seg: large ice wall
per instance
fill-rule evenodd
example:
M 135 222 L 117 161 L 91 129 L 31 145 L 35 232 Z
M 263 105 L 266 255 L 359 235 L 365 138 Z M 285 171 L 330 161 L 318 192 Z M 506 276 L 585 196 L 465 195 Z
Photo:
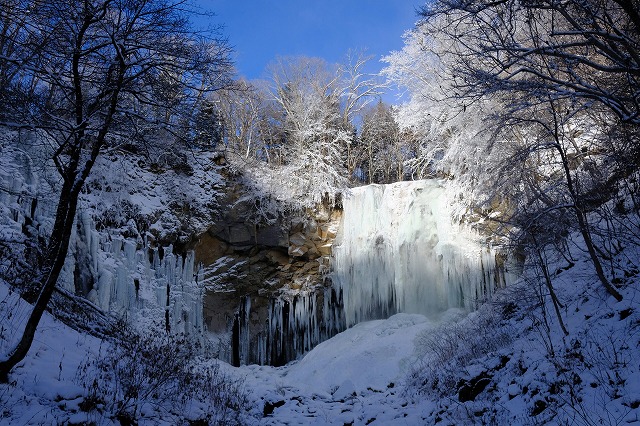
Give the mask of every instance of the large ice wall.
M 490 296 L 496 287 L 504 285 L 509 278 L 504 269 L 504 263 L 496 263 L 496 252 L 483 242 L 481 237 L 467 226 L 454 223 L 444 188 L 437 180 L 424 180 L 383 185 L 371 185 L 353 189 L 344 198 L 343 222 L 334 247 L 333 280 L 335 288 L 342 292 L 347 326 L 351 326 L 361 321 L 384 318 L 399 312 L 416 313 L 433 316 L 450 308 L 474 309 L 479 300 Z

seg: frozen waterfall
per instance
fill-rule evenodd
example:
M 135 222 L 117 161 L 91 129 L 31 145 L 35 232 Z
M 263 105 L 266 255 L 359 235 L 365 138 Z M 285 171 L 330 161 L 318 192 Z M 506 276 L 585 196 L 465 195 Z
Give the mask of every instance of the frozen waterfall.
M 515 276 L 506 266 L 512 266 L 475 231 L 452 220 L 453 214 L 446 197 L 445 189 L 436 179 L 385 185 L 370 185 L 351 190 L 343 199 L 342 223 L 333 247 L 331 286 L 320 286 L 305 290 L 282 290 L 279 294 L 270 296 L 255 294 L 244 296 L 233 319 L 230 353 L 221 353 L 221 357 L 236 365 L 256 363 L 274 365 L 282 365 L 301 356 L 318 344 L 358 322 L 386 318 L 398 312 L 422 314 L 433 318 L 451 308 L 475 309 L 480 301 L 490 297 L 494 290 L 512 281 Z
M 334 247 L 333 284 L 342 295 L 344 305 L 346 325 L 351 326 L 361 321 L 384 318 L 399 312 L 416 313 L 432 316 L 454 307 L 473 309 L 479 300 L 488 297 L 496 287 L 505 285 L 510 279 L 503 262 L 496 262 L 496 252 L 481 242 L 480 236 L 467 227 L 453 223 L 444 187 L 437 180 L 425 180 L 382 185 L 369 185 L 351 190 L 343 200 L 343 222 Z

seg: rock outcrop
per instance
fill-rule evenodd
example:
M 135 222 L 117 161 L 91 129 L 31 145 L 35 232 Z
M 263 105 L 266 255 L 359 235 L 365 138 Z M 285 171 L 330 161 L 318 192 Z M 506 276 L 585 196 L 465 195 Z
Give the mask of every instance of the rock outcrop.
M 229 194 L 228 208 L 221 217 L 193 246 L 197 262 L 205 268 L 204 322 L 209 331 L 219 342 L 219 357 L 235 364 L 246 363 L 285 363 L 297 352 L 284 348 L 276 349 L 266 336 L 274 322 L 290 323 L 285 316 L 294 315 L 293 310 L 298 302 L 306 298 L 304 303 L 323 304 L 323 295 L 328 284 L 325 277 L 328 272 L 332 246 L 340 223 L 341 211 L 327 206 L 321 206 L 314 210 L 309 210 L 292 218 L 280 217 L 267 224 L 260 223 L 256 215 L 255 201 L 242 195 L 241 187 Z M 272 347 L 259 349 L 263 352 L 271 352 L 268 356 L 242 352 L 253 352 L 266 345 Z M 280 340 L 295 340 L 294 336 L 279 336 Z M 321 318 L 320 307 L 311 314 Z M 297 328 L 308 325 L 292 327 L 289 333 L 295 333 Z M 283 310 L 274 315 L 274 309 Z

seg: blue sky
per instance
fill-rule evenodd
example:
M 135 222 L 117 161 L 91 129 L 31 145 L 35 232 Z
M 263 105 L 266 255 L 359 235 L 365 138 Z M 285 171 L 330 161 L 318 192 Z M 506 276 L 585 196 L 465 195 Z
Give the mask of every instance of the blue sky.
M 217 14 L 211 23 L 225 25 L 224 33 L 235 50 L 235 60 L 239 74 L 251 80 L 265 77 L 265 66 L 278 56 L 291 56 L 298 55 L 322 57 L 329 62 L 342 62 L 349 49 L 367 49 L 367 53 L 375 56 L 370 66 L 372 72 L 377 72 L 383 66 L 377 60 L 391 51 L 402 49 L 402 34 L 412 27 L 417 19 L 415 9 L 424 4 L 423 0 L 224 0 L 195 0 L 199 6 Z

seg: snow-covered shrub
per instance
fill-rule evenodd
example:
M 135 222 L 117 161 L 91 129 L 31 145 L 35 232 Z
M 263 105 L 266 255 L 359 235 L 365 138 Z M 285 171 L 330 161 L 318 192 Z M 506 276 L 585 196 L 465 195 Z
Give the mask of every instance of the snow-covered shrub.
M 190 164 L 186 154 L 174 148 L 172 149 L 162 152 L 154 159 L 152 161 L 150 165 L 150 170 L 154 172 L 160 173 L 167 169 L 174 170 L 176 173 L 191 176 L 194 172 L 193 168 Z
M 470 314 L 465 318 L 457 318 L 425 330 L 417 336 L 415 343 L 418 360 L 409 376 L 408 385 L 422 393 L 434 393 L 438 395 L 449 392 L 454 389 L 461 376 L 460 367 L 473 364 L 473 362 L 506 345 L 512 340 L 512 334 L 509 326 L 502 321 L 502 317 L 494 311 L 492 305 L 483 305 L 479 310 Z
M 200 357 L 201 350 L 198 343 L 181 336 L 167 334 L 159 327 L 150 331 L 144 336 L 121 326 L 115 339 L 105 341 L 97 358 L 86 360 L 77 372 L 77 382 L 85 388 L 84 402 L 80 405 L 85 411 L 94 413 L 96 417 L 108 417 L 118 419 L 121 424 L 137 424 L 137 420 L 143 417 L 147 419 L 160 418 L 165 422 L 184 420 L 193 421 L 202 421 L 208 424 L 240 424 L 240 416 L 246 409 L 246 398 L 242 382 L 229 378 L 221 371 L 217 363 L 208 362 Z
M 100 216 L 95 219 L 96 230 L 101 231 L 105 229 L 122 229 L 124 237 L 137 238 L 139 233 L 143 233 L 149 225 L 148 223 L 149 219 L 141 214 L 140 206 L 133 204 L 130 200 L 122 199 L 112 205 L 109 209 L 105 209 Z

